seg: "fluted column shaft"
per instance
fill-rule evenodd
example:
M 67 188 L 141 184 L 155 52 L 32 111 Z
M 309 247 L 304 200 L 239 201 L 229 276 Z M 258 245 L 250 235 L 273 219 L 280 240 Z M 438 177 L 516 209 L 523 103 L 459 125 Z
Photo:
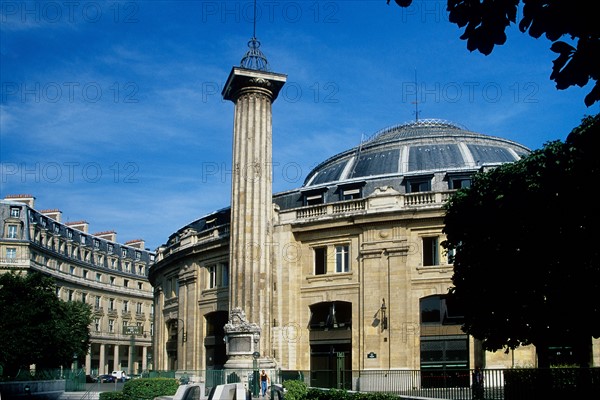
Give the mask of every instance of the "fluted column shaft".
M 229 310 L 240 308 L 245 314 L 248 322 L 257 325 L 260 329 L 260 352 L 262 357 L 270 357 L 271 340 L 270 323 L 272 293 L 271 295 L 272 221 L 272 105 L 286 79 L 284 75 L 239 68 L 233 68 L 223 92 L 224 98 L 235 103 L 233 135 L 232 184 L 231 200 Z

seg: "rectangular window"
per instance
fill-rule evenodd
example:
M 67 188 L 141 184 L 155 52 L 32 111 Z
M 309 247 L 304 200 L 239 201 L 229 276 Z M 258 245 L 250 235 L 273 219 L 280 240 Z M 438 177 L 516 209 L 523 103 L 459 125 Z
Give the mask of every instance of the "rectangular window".
M 16 207 L 11 207 L 10 210 L 10 216 L 15 218 L 19 218 L 20 216 L 20 208 Z
M 327 247 L 314 247 L 314 274 L 316 275 L 327 274 Z
M 139 290 L 143 290 L 143 284 L 142 282 L 138 282 L 137 285 Z
M 323 196 L 322 194 L 318 194 L 316 195 L 307 195 L 305 198 L 305 205 L 310 206 L 310 205 L 314 205 L 323 204 L 324 201 Z
M 471 179 L 469 178 L 453 178 L 455 179 L 450 179 L 449 184 L 449 189 L 454 189 L 469 188 L 471 185 Z
M 97 282 L 101 282 L 102 280 L 102 274 L 98 273 L 96 273 L 96 280 Z
M 129 313 L 129 302 L 128 300 L 124 300 L 123 303 L 123 312 L 127 313 L 128 311 Z
M 82 302 L 85 303 L 87 302 L 87 293 L 83 292 L 85 293 L 82 293 Z
M 109 277 L 110 285 L 114 285 L 115 283 L 116 278 L 112 276 Z
M 74 295 L 74 290 L 69 290 L 68 293 L 68 301 L 73 301 Z
M 354 189 L 349 189 L 343 190 L 342 195 L 342 200 L 346 200 L 359 199 L 361 195 L 359 187 Z
M 109 331 L 110 333 L 114 333 L 114 322 L 116 322 L 112 319 L 109 319 Z
M 122 257 L 127 257 L 127 249 L 123 248 L 122 251 Z
M 143 311 L 143 303 L 139 302 L 136 305 L 136 313 L 141 314 Z
M 114 298 L 110 298 L 109 301 L 109 311 L 114 311 L 115 309 L 115 300 Z
M 340 273 L 341 272 L 349 272 L 350 268 L 349 263 L 349 245 L 339 245 L 335 246 L 336 262 L 336 272 Z
M 216 278 L 217 280 L 216 273 L 216 266 L 214 265 L 212 265 L 208 267 L 209 280 L 208 281 L 208 287 L 209 289 L 216 288 L 217 283 Z
M 75 275 L 75 272 L 76 270 L 74 266 L 70 266 L 69 271 L 71 275 Z
M 88 272 L 87 270 L 83 270 L 83 274 L 82 275 L 84 279 L 87 279 L 88 277 Z
M 447 262 L 448 264 L 452 264 L 454 263 L 455 255 L 455 249 L 448 249 L 447 254 Z
M 17 239 L 17 234 L 18 226 L 16 225 L 8 225 L 8 238 L 11 239 Z
M 221 279 L 220 279 L 222 288 L 223 287 L 227 287 L 229 284 L 229 271 L 228 264 L 226 263 L 222 264 L 221 265 L 221 269 L 220 267 L 221 273 Z
M 100 318 L 95 318 L 94 321 L 94 327 L 96 332 L 99 332 L 100 330 Z
M 413 181 L 409 181 L 407 184 L 407 192 L 410 193 L 414 193 L 431 191 L 431 182 L 430 180 L 424 181 L 420 181 L 422 180 L 416 181 L 417 180 Z
M 136 261 L 137 260 L 141 260 L 141 253 L 140 251 L 136 251 L 135 254 Z
M 95 239 L 94 238 L 93 244 L 95 249 L 99 249 L 100 245 L 100 244 L 99 240 Z
M 437 236 L 433 237 L 422 237 L 423 249 L 423 266 L 430 266 L 439 265 L 439 241 Z
M 114 245 L 112 244 L 108 244 L 107 249 L 108 253 L 112 253 L 111 254 L 114 252 Z
M 100 309 L 101 307 L 101 298 L 100 296 L 96 296 L 95 299 L 95 304 L 94 304 L 96 309 Z
M 128 279 L 124 279 L 123 284 L 124 287 L 129 287 L 129 281 Z
M 6 248 L 6 258 L 9 259 L 16 259 L 16 248 Z

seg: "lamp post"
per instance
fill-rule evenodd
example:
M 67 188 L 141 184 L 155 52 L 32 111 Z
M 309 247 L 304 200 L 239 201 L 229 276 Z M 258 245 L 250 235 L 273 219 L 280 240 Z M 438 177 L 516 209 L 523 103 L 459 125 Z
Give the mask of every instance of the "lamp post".
M 252 390 L 252 395 L 254 396 L 258 396 L 259 394 L 259 389 L 260 381 L 259 383 L 260 375 L 259 377 L 258 358 L 260 357 L 260 353 L 258 351 L 254 351 L 252 355 L 253 361 L 253 369 Z
M 185 324 L 183 319 L 179 318 L 178 317 L 178 321 L 181 321 L 182 326 L 180 330 L 179 330 L 182 334 L 182 346 L 187 340 L 187 336 L 185 330 Z
M 388 325 L 387 317 L 386 313 L 387 309 L 385 302 L 385 298 L 382 299 L 382 304 L 380 309 L 381 315 L 381 319 L 382 331 L 387 329 L 387 323 Z

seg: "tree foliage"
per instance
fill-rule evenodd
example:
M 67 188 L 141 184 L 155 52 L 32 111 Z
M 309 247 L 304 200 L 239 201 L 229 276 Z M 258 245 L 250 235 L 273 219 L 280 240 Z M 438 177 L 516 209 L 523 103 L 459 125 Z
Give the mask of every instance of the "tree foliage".
M 585 118 L 580 126 L 571 132 L 565 142 L 553 141 L 520 160 L 474 176 L 471 188 L 459 190 L 447 204 L 444 233 L 448 236 L 443 246 L 455 250 L 453 284 L 450 295 L 462 305 L 465 311 L 464 331 L 482 340 L 483 347 L 491 351 L 531 344 L 537 346 L 539 366 L 546 364 L 545 351 L 552 343 L 568 344 L 581 349 L 580 363 L 585 365 L 590 337 L 600 337 L 600 254 L 600 230 L 600 215 L 597 211 L 595 186 L 600 180 L 600 160 L 597 155 L 600 144 L 600 115 Z
M 575 85 L 583 87 L 591 80 L 596 83 L 583 101 L 588 107 L 600 100 L 600 85 L 598 81 L 600 74 L 600 28 L 597 12 L 593 11 L 589 2 L 582 0 L 565 1 L 559 0 L 447 0 L 447 7 L 450 22 L 454 23 L 465 30 L 460 38 L 467 41 L 467 48 L 471 51 L 476 50 L 486 55 L 491 53 L 495 45 L 503 45 L 506 41 L 506 28 L 512 24 L 516 24 L 518 15 L 522 10 L 522 16 L 518 25 L 521 32 L 528 32 L 531 37 L 538 38 L 544 36 L 553 43 L 549 49 L 558 55 L 553 64 L 550 79 L 555 82 L 557 89 L 565 89 Z M 400 7 L 411 6 L 412 0 L 394 0 Z M 565 42 L 564 37 L 568 37 L 573 44 Z
M 32 363 L 41 368 L 69 367 L 75 355 L 78 360 L 83 360 L 90 345 L 89 328 L 92 317 L 90 305 L 79 302 L 64 302 L 58 299 L 53 279 L 36 272 L 27 274 L 7 273 L 0 275 L 0 338 L 2 342 L 0 348 L 0 360 L 6 376 L 14 376 L 20 368 L 28 368 Z

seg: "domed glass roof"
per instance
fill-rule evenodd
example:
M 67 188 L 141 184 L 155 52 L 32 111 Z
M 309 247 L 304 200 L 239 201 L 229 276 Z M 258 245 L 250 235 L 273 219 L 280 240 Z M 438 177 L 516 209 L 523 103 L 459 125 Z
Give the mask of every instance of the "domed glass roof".
M 457 124 L 437 119 L 425 119 L 386 128 L 376 133 L 356 147 L 336 155 L 321 163 L 308 174 L 303 186 L 313 186 L 370 177 L 390 175 L 409 175 L 430 172 L 480 168 L 487 165 L 497 165 L 508 162 L 514 162 L 531 150 L 515 142 L 505 139 L 473 132 Z

